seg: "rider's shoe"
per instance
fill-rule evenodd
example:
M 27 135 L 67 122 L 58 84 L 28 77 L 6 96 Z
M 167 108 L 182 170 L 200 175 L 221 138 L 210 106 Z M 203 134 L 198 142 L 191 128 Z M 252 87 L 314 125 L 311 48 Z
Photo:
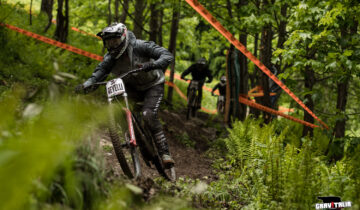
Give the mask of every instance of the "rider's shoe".
M 162 162 L 165 167 L 165 168 L 169 168 L 174 165 L 175 162 L 174 161 L 169 154 L 169 147 L 165 136 L 163 132 L 164 131 L 161 131 L 154 135 L 155 136 L 155 140 L 160 156 L 162 160 Z
M 175 163 L 175 162 L 170 155 L 166 154 L 165 154 L 163 155 L 162 156 L 162 162 L 165 168 L 171 168 Z

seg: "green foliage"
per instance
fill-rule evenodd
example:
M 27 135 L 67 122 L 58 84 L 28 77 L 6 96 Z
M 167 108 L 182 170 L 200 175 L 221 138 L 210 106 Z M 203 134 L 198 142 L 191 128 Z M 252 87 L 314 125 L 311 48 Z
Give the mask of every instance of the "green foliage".
M 192 140 L 186 132 L 183 133 L 178 135 L 177 134 L 177 139 L 183 144 L 188 147 L 194 148 L 195 144 L 195 141 Z
M 40 113 L 32 109 L 23 109 L 24 104 L 19 99 L 19 91 L 14 92 L 7 92 L 2 95 L 1 104 L 6 107 L 0 107 L 1 116 L 7 116 L 1 119 L 1 127 L 0 150 L 1 156 L 0 179 L 2 183 L 2 190 L 0 194 L 0 198 L 3 209 L 20 209 L 30 205 L 31 201 L 30 196 L 33 191 L 38 180 L 46 186 L 52 178 L 59 166 L 63 164 L 68 170 L 68 158 L 72 153 L 82 138 L 99 122 L 104 121 L 104 115 L 103 111 L 94 112 L 96 104 L 91 104 L 87 105 L 78 100 L 60 100 L 53 103 L 46 103 L 38 106 L 42 107 Z
M 229 131 L 229 136 L 222 140 L 226 146 L 225 158 L 218 158 L 213 165 L 217 172 L 217 179 L 206 186 L 200 193 L 196 193 L 192 190 L 200 182 L 195 180 L 180 179 L 176 186 L 181 189 L 177 194 L 209 208 L 248 209 L 309 209 L 314 208 L 315 203 L 321 202 L 316 197 L 321 196 L 333 195 L 341 197 L 343 201 L 352 201 L 354 209 L 359 209 L 359 190 L 358 161 L 358 154 L 359 148 L 357 139 L 352 139 L 346 146 L 346 158 L 334 164 L 329 164 L 327 159 L 323 155 L 327 143 L 324 134 L 316 132 L 314 139 L 299 139 L 297 134 L 292 134 L 295 129 L 292 125 L 275 123 L 268 125 L 263 125 L 258 121 L 248 119 L 244 122 L 236 122 L 233 129 Z

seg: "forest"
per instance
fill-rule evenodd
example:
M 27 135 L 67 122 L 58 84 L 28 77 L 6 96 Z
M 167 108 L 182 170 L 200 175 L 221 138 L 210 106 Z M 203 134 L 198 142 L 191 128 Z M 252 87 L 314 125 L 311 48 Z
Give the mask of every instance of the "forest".
M 360 2 L 356 0 L 169 0 L 0 0 L 0 209 L 248 209 L 322 209 L 323 203 L 346 202 L 345 209 L 360 209 L 360 26 Z M 96 74 L 100 62 L 107 63 L 105 55 L 108 51 L 106 39 L 95 35 L 115 22 L 124 24 L 133 39 L 128 46 L 134 46 L 135 39 L 149 41 L 135 43 L 153 43 L 174 57 L 162 71 L 151 69 L 147 73 L 158 72 L 165 77 L 163 96 L 157 115 L 175 163 L 176 179 L 170 181 L 159 172 L 155 163 L 148 165 L 136 127 L 136 117 L 130 118 L 135 124 L 136 138 L 139 142 L 141 177 L 129 178 L 119 160 L 111 131 L 111 120 L 128 122 L 129 118 L 117 116 L 128 102 L 109 106 L 108 89 L 101 86 L 86 92 L 84 84 Z M 202 95 L 200 100 L 192 100 L 191 89 L 193 83 L 182 78 L 191 66 L 201 63 L 202 58 L 206 60 L 209 81 L 201 83 Z M 121 130 L 120 126 L 115 128 L 128 148 L 132 132 Z M 141 64 L 143 69 L 155 66 L 158 61 Z M 223 83 L 226 94 L 213 88 Z M 112 74 L 105 81 L 115 78 L 120 75 Z M 79 94 L 79 84 L 86 94 Z M 191 81 L 195 74 L 184 76 Z M 133 158 L 133 154 L 123 157 L 128 160 Z M 191 105 L 196 111 L 191 117 Z M 129 56 L 128 48 L 122 56 Z M 321 197 L 334 197 L 328 201 Z M 116 113 L 115 119 L 108 113 Z

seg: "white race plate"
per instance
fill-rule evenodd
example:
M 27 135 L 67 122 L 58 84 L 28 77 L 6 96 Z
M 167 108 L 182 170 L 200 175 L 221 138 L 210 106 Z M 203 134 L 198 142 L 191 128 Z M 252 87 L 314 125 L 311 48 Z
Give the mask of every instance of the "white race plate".
M 109 98 L 112 97 L 116 96 L 121 95 L 124 93 L 125 93 L 125 88 L 122 79 L 119 78 L 111 80 L 106 84 L 107 94 Z

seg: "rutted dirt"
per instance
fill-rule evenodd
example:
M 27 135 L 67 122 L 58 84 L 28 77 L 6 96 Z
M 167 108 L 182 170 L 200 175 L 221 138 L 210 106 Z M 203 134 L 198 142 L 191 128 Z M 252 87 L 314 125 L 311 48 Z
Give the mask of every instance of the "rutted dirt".
M 216 139 L 216 128 L 207 127 L 207 123 L 211 121 L 210 116 L 204 113 L 199 112 L 197 118 L 193 118 L 188 121 L 186 120 L 184 112 L 172 112 L 165 110 L 159 112 L 159 116 L 163 123 L 165 134 L 168 140 L 170 151 L 176 163 L 175 163 L 177 178 L 182 177 L 188 177 L 194 179 L 201 179 L 205 181 L 210 181 L 214 179 L 214 175 L 211 168 L 212 160 L 207 157 L 205 153 L 209 147 L 209 143 Z M 111 168 L 115 176 L 124 176 L 113 150 L 111 149 L 112 145 L 110 139 L 107 134 L 107 132 L 101 132 L 100 136 L 101 140 L 100 143 L 103 148 L 108 147 L 103 151 L 106 158 L 107 165 Z M 145 179 L 148 178 L 153 179 L 160 176 L 155 168 L 149 168 L 142 160 L 142 173 Z

